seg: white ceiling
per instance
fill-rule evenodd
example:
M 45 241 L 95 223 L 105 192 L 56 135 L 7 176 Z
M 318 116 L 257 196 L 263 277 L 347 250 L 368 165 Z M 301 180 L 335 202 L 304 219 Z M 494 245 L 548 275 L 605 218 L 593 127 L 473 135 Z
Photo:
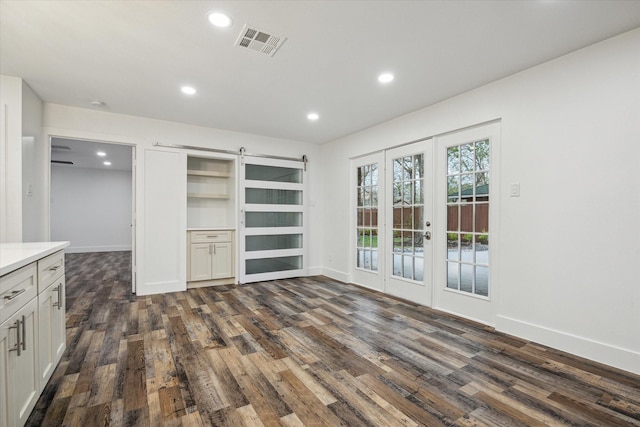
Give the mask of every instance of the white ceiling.
M 96 98 L 106 103 L 102 110 L 315 143 L 327 142 L 437 102 L 626 31 L 640 27 L 640 1 L 612 1 L 236 1 L 0 1 L 0 73 L 21 77 L 47 102 L 90 108 L 89 102 Z M 233 46 L 245 22 L 288 39 L 273 57 Z M 225 11 L 235 22 L 230 29 L 217 29 L 207 22 L 207 11 Z M 391 70 L 397 78 L 385 87 L 377 83 L 377 74 Z M 189 98 L 178 91 L 182 84 L 192 84 L 199 92 Z M 317 122 L 308 122 L 305 115 L 312 110 L 321 114 Z
M 132 146 L 125 145 L 61 138 L 51 138 L 51 161 L 71 161 L 74 165 L 63 164 L 52 162 L 52 167 L 71 168 L 80 168 L 110 170 L 117 170 L 132 171 Z M 98 156 L 96 152 L 105 152 L 105 157 Z M 104 165 L 104 161 L 109 161 L 111 165 Z

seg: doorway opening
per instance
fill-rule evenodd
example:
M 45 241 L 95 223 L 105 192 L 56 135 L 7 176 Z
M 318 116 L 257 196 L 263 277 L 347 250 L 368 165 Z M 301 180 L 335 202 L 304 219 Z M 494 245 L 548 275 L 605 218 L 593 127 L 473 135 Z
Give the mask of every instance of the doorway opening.
M 123 260 L 118 269 L 118 273 L 125 280 L 130 277 L 132 293 L 136 292 L 135 264 L 135 146 L 107 141 L 100 141 L 50 136 L 50 187 L 49 208 L 50 240 L 55 241 L 70 241 L 70 246 L 66 249 L 66 254 L 90 253 L 115 255 L 120 252 L 118 259 Z

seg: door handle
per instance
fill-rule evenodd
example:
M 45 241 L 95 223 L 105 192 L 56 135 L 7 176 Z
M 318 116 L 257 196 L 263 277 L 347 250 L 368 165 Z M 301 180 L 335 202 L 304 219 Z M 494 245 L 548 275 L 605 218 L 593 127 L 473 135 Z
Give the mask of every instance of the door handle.
M 26 328 L 25 317 L 23 314 L 22 319 L 22 350 L 25 351 L 26 351 Z
M 427 240 L 431 240 L 431 233 L 430 231 L 426 231 L 424 234 L 425 239 Z
M 26 291 L 26 287 L 22 289 L 17 291 L 12 291 L 10 295 L 6 295 L 5 294 L 4 299 L 8 300 L 12 300 L 18 296 Z
M 17 351 L 18 358 L 21 354 L 21 345 L 20 340 L 21 342 L 20 335 L 21 330 L 20 327 L 20 321 L 19 319 L 15 321 L 15 326 L 11 326 L 7 329 L 16 329 L 16 338 L 17 342 L 16 343 L 16 347 L 9 350 L 10 351 Z
M 62 284 L 60 284 L 56 287 L 57 297 L 57 302 L 53 303 L 53 307 L 57 307 L 59 311 L 60 310 L 62 305 L 61 296 L 61 292 Z

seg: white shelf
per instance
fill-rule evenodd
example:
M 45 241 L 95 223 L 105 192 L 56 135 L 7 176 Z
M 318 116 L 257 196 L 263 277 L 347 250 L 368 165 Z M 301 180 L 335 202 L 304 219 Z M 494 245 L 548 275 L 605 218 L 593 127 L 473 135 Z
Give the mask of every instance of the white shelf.
M 187 156 L 186 182 L 187 186 L 187 227 L 199 227 L 208 226 L 213 223 L 226 226 L 235 225 L 235 169 L 235 160 L 194 156 Z
M 187 170 L 187 175 L 192 176 L 216 177 L 223 178 L 228 178 L 232 175 L 230 173 L 226 172 L 209 171 L 205 170 L 198 170 L 190 169 L 192 170 Z
M 213 199 L 230 199 L 230 195 L 228 194 L 222 194 L 202 193 L 188 193 L 187 196 L 189 198 Z

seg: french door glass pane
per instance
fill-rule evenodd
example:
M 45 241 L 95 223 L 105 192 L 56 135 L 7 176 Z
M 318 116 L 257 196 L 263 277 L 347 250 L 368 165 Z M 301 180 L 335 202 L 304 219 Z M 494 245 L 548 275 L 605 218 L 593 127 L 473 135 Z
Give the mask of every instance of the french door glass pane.
M 257 274 L 282 271 L 297 270 L 302 268 L 302 256 L 289 256 L 285 257 L 278 257 L 270 258 L 252 259 L 246 260 L 246 270 L 247 274 Z
M 447 262 L 447 287 L 452 289 L 484 296 L 489 296 L 489 218 L 490 206 L 489 195 L 490 173 L 490 140 L 481 140 L 447 148 Z
M 378 244 L 378 164 L 372 164 L 357 167 L 357 186 L 356 190 L 357 198 L 357 204 L 356 213 L 357 217 L 356 236 L 356 267 L 365 270 L 374 271 L 378 270 L 377 250 Z
M 294 183 L 302 183 L 302 170 L 297 168 L 291 168 L 251 164 L 247 164 L 245 171 L 245 180 L 251 180 Z
M 460 264 L 455 262 L 447 262 L 447 287 L 451 289 L 459 289 L 459 270 Z
M 302 248 L 302 234 L 284 234 L 282 235 L 268 235 L 246 236 L 246 250 L 249 251 L 278 250 L 287 249 Z
M 415 271 L 414 275 L 415 275 L 414 279 L 418 281 L 423 281 L 424 275 L 424 258 L 419 257 L 415 257 L 414 260 L 414 267 Z
M 484 296 L 488 296 L 488 282 L 489 284 L 488 278 L 489 268 L 485 266 L 476 266 L 475 277 L 475 293 Z
M 298 212 L 246 212 L 246 227 L 250 228 L 259 227 L 291 227 L 302 226 L 302 213 Z
M 424 218 L 424 154 L 411 155 L 393 160 L 393 180 L 392 184 L 393 192 L 393 240 L 391 244 L 394 255 L 393 262 L 392 275 L 406 279 L 422 281 L 424 276 L 424 247 L 422 226 Z
M 254 188 L 245 188 L 245 202 L 251 204 L 273 204 L 296 205 L 302 205 L 302 191 L 296 190 L 270 189 Z

